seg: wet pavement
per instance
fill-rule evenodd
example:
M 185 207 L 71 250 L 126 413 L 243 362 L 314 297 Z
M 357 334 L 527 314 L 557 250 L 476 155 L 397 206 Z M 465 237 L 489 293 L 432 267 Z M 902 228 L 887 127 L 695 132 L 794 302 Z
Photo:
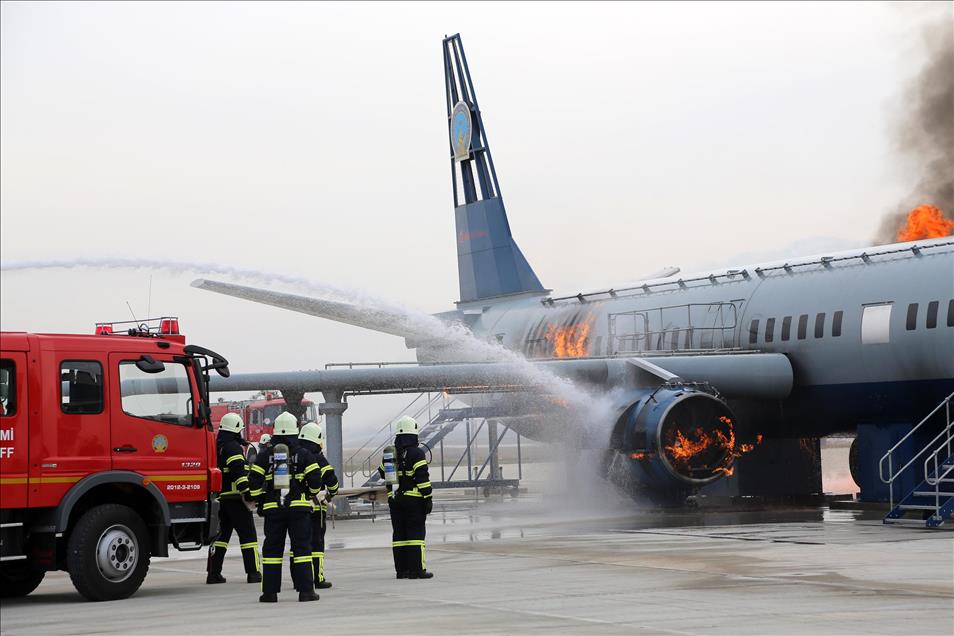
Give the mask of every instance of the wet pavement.
M 51 573 L 32 596 L 0 603 L 2 634 L 233 634 L 302 631 L 356 634 L 432 633 L 757 634 L 951 634 L 954 629 L 954 536 L 949 532 L 882 526 L 879 514 L 819 509 L 775 509 L 766 511 L 642 512 L 582 508 L 562 498 L 525 498 L 475 505 L 465 500 L 445 502 L 429 521 L 427 560 L 436 577 L 428 582 L 393 579 L 388 518 L 338 521 L 328 535 L 327 575 L 336 585 L 316 603 L 298 604 L 287 574 L 279 605 L 257 604 L 258 586 L 245 584 L 235 538 L 225 565 L 226 585 L 204 586 L 204 551 L 154 560 L 142 589 L 131 599 L 108 603 L 83 603 L 64 572 Z

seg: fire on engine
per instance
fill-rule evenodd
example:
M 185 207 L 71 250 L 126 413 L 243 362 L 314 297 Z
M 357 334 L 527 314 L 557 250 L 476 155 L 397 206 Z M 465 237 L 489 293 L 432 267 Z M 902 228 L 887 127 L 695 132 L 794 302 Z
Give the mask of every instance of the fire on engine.
M 176 318 L 166 317 L 133 323 L 98 323 L 94 335 L 37 334 L 11 331 L 0 334 L 0 594 L 6 597 L 30 594 L 49 570 L 67 570 L 79 594 L 90 600 L 115 600 L 133 595 L 144 580 L 151 557 L 168 557 L 170 544 L 179 550 L 199 550 L 218 534 L 216 493 L 221 489 L 222 475 L 217 466 L 207 379 L 211 370 L 228 377 L 228 362 L 219 354 L 198 346 L 186 344 Z

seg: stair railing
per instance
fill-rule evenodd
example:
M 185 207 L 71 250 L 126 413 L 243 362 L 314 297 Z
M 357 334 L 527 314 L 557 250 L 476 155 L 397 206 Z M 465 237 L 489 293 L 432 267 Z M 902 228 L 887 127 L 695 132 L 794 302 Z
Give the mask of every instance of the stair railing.
M 954 396 L 953 392 L 943 400 L 925 417 L 883 455 L 879 463 L 879 477 L 883 483 L 889 485 L 889 508 L 894 509 L 893 485 L 896 479 L 910 467 L 926 452 L 935 447 L 933 445 L 946 436 L 948 449 L 951 441 L 950 404 Z M 910 459 L 907 463 L 895 472 L 893 468 L 894 459 L 893 455 L 898 448 L 943 408 L 946 409 L 947 418 L 945 431 L 943 430 L 914 455 Z M 885 463 L 887 461 L 888 475 L 884 473 Z M 942 444 L 935 453 L 939 452 L 946 445 Z M 926 461 L 931 461 L 929 457 Z
M 954 422 L 951 418 L 951 410 L 950 406 L 951 395 L 942 403 L 945 407 L 945 427 L 941 434 L 946 439 L 924 460 L 924 479 L 927 484 L 934 487 L 935 507 L 938 512 L 941 507 L 941 485 L 948 475 L 954 472 L 954 463 L 947 466 L 943 473 L 939 473 L 939 468 L 952 457 L 952 439 L 954 439 Z M 939 466 L 938 460 L 940 453 L 946 449 L 946 455 Z M 933 464 L 933 471 L 928 470 Z

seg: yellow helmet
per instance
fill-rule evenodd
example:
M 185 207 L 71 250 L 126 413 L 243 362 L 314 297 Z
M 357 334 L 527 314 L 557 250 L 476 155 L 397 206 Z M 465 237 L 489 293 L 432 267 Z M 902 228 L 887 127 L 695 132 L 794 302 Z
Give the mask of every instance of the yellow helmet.
M 395 422 L 395 435 L 408 434 L 418 435 L 419 431 L 419 427 L 417 422 L 413 417 L 407 416 L 403 416 Z
M 298 435 L 298 422 L 296 417 L 286 411 L 284 411 L 275 418 L 273 434 L 276 435 Z
M 308 422 L 301 427 L 299 434 L 299 439 L 313 442 L 323 447 L 324 438 L 324 434 L 320 424 L 313 422 Z
M 241 417 L 237 413 L 229 412 L 224 415 L 221 420 L 219 426 L 221 430 L 237 433 L 240 433 L 244 428 L 244 423 Z

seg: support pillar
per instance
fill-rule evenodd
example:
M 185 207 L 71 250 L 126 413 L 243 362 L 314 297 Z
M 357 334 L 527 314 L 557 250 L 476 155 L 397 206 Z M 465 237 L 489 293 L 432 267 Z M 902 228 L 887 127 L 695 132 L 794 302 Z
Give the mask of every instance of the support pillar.
M 500 477 L 499 454 L 499 446 L 497 442 L 498 433 L 496 420 L 492 419 L 488 419 L 488 448 L 491 449 L 489 466 L 490 468 L 490 478 L 495 481 Z
M 296 417 L 300 426 L 305 423 L 303 420 L 305 408 L 302 402 L 304 398 L 304 392 L 292 389 L 282 389 L 281 392 L 286 405 L 285 410 Z
M 343 486 L 345 477 L 343 462 L 343 453 L 342 416 L 348 405 L 343 401 L 340 393 L 323 393 L 324 402 L 319 405 L 319 413 L 325 417 L 325 424 L 326 446 L 325 450 L 326 458 L 333 467 L 341 485 Z M 339 513 L 346 514 L 350 513 L 350 507 L 346 498 L 335 499 L 336 508 Z

